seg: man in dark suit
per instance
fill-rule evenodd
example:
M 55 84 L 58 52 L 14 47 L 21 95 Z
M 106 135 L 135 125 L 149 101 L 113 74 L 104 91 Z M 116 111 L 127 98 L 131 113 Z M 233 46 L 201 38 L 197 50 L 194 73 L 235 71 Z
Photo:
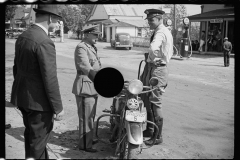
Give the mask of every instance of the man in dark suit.
M 38 9 L 33 9 L 36 13 L 36 19 L 35 24 L 31 26 L 28 30 L 22 33 L 18 38 L 15 44 L 15 54 L 13 70 L 14 81 L 13 83 L 11 97 L 11 103 L 17 106 L 22 113 L 23 117 L 23 122 L 25 126 L 24 136 L 25 140 L 25 158 L 45 159 L 49 158 L 46 146 L 50 138 L 50 132 L 52 131 L 53 127 L 54 118 L 60 120 L 64 114 L 60 93 L 57 75 L 56 56 L 55 46 L 51 39 L 48 36 L 48 30 L 52 30 L 56 26 L 58 18 L 62 18 L 58 14 L 56 5 L 38 5 Z
M 78 44 L 75 50 L 74 57 L 77 74 L 73 86 L 72 92 L 75 96 L 78 109 L 79 123 L 79 149 L 89 152 L 96 152 L 98 151 L 91 146 L 98 141 L 93 141 L 94 117 L 95 119 L 96 110 L 98 95 L 94 87 L 94 78 L 96 74 L 101 68 L 101 64 L 99 59 L 97 55 L 97 49 L 94 44 L 95 44 L 99 34 L 102 33 L 95 27 L 91 27 L 83 30 L 84 35 L 84 39 Z
M 225 37 L 224 40 L 223 48 L 224 52 L 223 51 L 224 55 L 224 66 L 227 67 L 230 65 L 229 58 L 230 60 L 230 54 L 232 49 L 232 45 L 231 42 L 229 42 L 227 37 Z

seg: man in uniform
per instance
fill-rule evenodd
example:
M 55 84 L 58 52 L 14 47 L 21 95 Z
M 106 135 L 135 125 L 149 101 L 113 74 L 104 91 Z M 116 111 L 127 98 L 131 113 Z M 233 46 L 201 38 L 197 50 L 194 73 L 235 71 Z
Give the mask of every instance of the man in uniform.
M 72 92 L 75 96 L 78 109 L 79 123 L 79 149 L 84 150 L 88 152 L 97 152 L 97 150 L 92 148 L 93 143 L 94 145 L 98 141 L 93 141 L 94 117 L 95 119 L 96 110 L 98 95 L 94 87 L 94 78 L 97 72 L 101 67 L 100 61 L 97 55 L 97 49 L 94 44 L 96 44 L 96 40 L 98 39 L 98 35 L 102 32 L 99 32 L 97 27 L 91 27 L 83 31 L 84 35 L 84 39 L 78 44 L 75 50 L 74 57 L 77 74 L 73 85 Z
M 224 66 L 227 67 L 230 65 L 229 61 L 230 57 L 231 49 L 232 51 L 232 46 L 231 42 L 229 42 L 227 37 L 224 38 L 224 42 L 223 46 L 224 52 L 223 51 L 224 55 Z
M 155 122 L 159 129 L 158 133 L 154 129 L 153 125 L 147 125 L 147 129 L 143 132 L 145 137 L 150 136 L 152 137 L 144 143 L 147 145 L 151 145 L 153 142 L 153 136 L 157 136 L 155 143 L 155 145 L 159 144 L 163 142 L 162 135 L 163 118 L 162 109 L 162 94 L 164 90 L 161 90 L 160 88 L 166 88 L 168 79 L 168 72 L 167 65 L 170 59 L 173 54 L 173 40 L 172 35 L 168 28 L 163 25 L 163 21 L 162 16 L 165 12 L 161 10 L 155 9 L 148 9 L 143 13 L 147 14 L 147 18 L 149 26 L 150 26 L 150 30 L 154 30 L 154 31 L 150 39 L 150 44 L 149 53 L 145 55 L 146 64 L 144 70 L 143 74 L 141 75 L 141 79 L 144 85 L 149 85 L 149 81 L 151 77 L 156 77 L 159 81 L 159 90 L 154 90 L 155 97 L 152 93 L 148 96 L 142 96 L 145 105 L 147 110 L 147 119 Z
M 49 158 L 46 146 L 50 138 L 50 134 L 53 128 L 54 118 L 60 119 L 63 114 L 63 108 L 59 88 L 58 80 L 57 76 L 56 55 L 55 45 L 48 36 L 48 30 L 52 30 L 57 24 L 57 20 L 62 17 L 58 15 L 57 6 L 55 5 L 38 5 L 38 8 L 33 10 L 36 12 L 36 21 L 30 28 L 19 36 L 15 44 L 15 54 L 13 70 L 14 81 L 13 83 L 11 97 L 11 103 L 19 108 L 22 114 L 25 127 L 24 135 L 25 147 L 25 158 L 45 159 Z

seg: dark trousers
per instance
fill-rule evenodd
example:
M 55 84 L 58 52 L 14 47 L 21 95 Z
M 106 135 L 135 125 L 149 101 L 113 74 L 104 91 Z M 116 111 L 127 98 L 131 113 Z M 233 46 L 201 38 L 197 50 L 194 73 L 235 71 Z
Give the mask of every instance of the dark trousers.
M 224 66 L 229 66 L 230 64 L 229 60 L 230 58 L 230 52 L 226 51 L 224 51 Z
M 50 134 L 53 128 L 53 112 L 44 112 L 40 111 L 26 110 L 21 108 L 20 110 L 22 113 L 23 117 L 23 121 L 25 128 L 24 134 L 25 144 L 25 158 L 45 159 L 49 159 L 49 157 L 46 146 L 50 138 Z

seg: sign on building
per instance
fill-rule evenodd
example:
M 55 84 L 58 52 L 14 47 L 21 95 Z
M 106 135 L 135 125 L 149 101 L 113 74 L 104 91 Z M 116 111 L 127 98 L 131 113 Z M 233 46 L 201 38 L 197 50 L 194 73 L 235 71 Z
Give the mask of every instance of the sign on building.
M 211 18 L 210 23 L 223 23 L 223 19 L 212 19 Z

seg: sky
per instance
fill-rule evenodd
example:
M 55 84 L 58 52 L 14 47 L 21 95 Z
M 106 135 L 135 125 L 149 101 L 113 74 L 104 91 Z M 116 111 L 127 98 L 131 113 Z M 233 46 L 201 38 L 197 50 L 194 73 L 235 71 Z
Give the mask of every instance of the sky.
M 201 5 L 185 5 L 185 6 L 187 9 L 187 14 L 189 14 L 189 16 L 197 14 L 200 14 L 201 12 Z
M 187 14 L 192 15 L 193 15 L 201 13 L 201 7 L 200 6 L 202 5 L 192 5 L 188 4 L 190 5 L 185 5 L 187 9 Z M 30 4 L 29 7 L 31 6 Z

